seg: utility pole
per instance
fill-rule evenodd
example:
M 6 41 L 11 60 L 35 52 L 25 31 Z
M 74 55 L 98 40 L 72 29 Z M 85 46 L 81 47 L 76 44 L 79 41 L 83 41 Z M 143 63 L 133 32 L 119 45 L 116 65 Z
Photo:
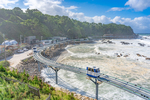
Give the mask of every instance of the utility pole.
M 21 34 L 20 37 L 20 46 L 22 43 L 22 38 L 21 40 L 22 36 Z
M 42 37 L 41 35 L 41 43 L 42 41 L 43 35 Z
M 5 34 L 3 34 L 4 42 L 4 50 L 5 60 L 6 62 L 6 55 L 5 44 Z

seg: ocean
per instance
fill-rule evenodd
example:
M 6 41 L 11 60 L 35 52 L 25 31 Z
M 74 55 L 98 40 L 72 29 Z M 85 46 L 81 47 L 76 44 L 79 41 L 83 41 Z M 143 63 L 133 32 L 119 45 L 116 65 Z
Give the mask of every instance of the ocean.
M 104 40 L 103 42 L 100 40 L 90 44 L 68 45 L 66 48 L 66 52 L 60 55 L 60 59 L 57 60 L 57 62 L 68 65 L 75 66 L 73 67 L 85 68 L 88 66 L 95 66 L 100 68 L 101 73 L 103 73 L 132 83 L 141 86 L 150 90 L 150 60 L 146 60 L 146 58 L 150 58 L 150 34 L 146 34 L 144 35 L 139 34 L 139 39 L 113 39 L 109 40 L 113 42 L 112 44 L 108 43 L 103 43 L 104 41 L 107 42 L 108 40 Z M 58 73 L 59 78 L 58 81 L 58 85 L 55 84 L 55 74 L 53 70 L 49 69 L 44 69 L 43 71 L 42 69 L 42 74 L 46 79 L 46 81 L 50 81 L 50 84 L 57 87 L 57 86 L 68 89 L 71 91 L 74 91 L 83 95 L 84 95 L 95 98 L 95 85 L 91 81 L 86 79 L 86 77 L 79 74 L 73 73 L 69 71 L 61 70 Z M 99 98 L 103 100 L 143 100 L 143 99 L 139 97 L 120 89 L 116 87 L 110 85 L 106 83 L 103 83 L 99 85 Z M 123 42 L 129 43 L 128 45 L 120 43 Z

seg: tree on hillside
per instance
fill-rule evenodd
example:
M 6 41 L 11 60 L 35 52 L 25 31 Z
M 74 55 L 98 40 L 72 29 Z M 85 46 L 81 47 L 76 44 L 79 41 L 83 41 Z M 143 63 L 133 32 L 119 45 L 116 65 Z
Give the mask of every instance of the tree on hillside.
M 26 12 L 23 12 L 19 7 L 15 7 L 15 8 L 11 10 L 7 9 L 0 9 L 0 31 L 5 33 L 7 38 L 12 39 L 12 38 L 18 40 L 20 35 L 26 36 L 33 35 L 40 37 L 42 34 L 43 38 L 45 38 L 53 36 L 65 36 L 69 38 L 77 38 L 91 36 L 101 36 L 104 34 L 124 35 L 133 35 L 134 33 L 131 27 L 119 24 L 120 25 L 113 23 L 107 24 L 97 23 L 81 22 L 77 20 L 73 19 L 71 19 L 67 16 L 58 16 L 60 15 L 52 16 L 47 14 L 43 14 L 43 13 L 36 9 L 27 9 Z

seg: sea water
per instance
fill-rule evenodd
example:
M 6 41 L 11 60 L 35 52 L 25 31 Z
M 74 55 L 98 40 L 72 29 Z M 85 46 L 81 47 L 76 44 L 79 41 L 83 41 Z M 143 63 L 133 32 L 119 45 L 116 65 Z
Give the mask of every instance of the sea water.
M 150 58 L 150 36 L 140 36 L 140 38 L 138 39 L 112 39 L 113 44 L 105 43 L 104 43 L 100 40 L 95 43 L 87 44 L 72 45 L 68 45 L 66 48 L 67 53 L 61 55 L 61 60 L 60 58 L 57 62 L 72 66 L 86 69 L 87 66 L 95 66 L 100 68 L 101 73 L 102 73 L 130 82 L 134 84 L 136 84 L 145 88 L 150 89 L 150 60 L 146 60 L 146 58 Z M 55 73 L 50 69 L 46 69 L 42 71 L 42 76 L 46 77 L 46 81 L 49 80 L 51 85 L 55 86 L 59 86 L 63 88 L 69 89 L 70 91 L 74 91 L 83 95 L 89 96 L 95 98 L 95 88 L 96 86 L 89 80 L 87 80 L 85 76 L 68 71 L 62 70 L 61 69 L 58 73 L 59 78 L 58 79 L 58 85 L 55 84 Z M 101 99 L 114 100 L 141 100 L 143 99 L 139 97 L 120 89 L 116 87 L 110 85 L 106 83 L 103 83 L 99 85 L 99 98 Z M 122 42 L 127 42 L 130 44 L 126 45 L 125 45 L 120 42 L 124 41 Z M 146 45 L 145 46 L 141 46 L 137 43 L 141 43 Z M 119 55 L 123 55 L 119 57 L 116 56 Z M 140 56 L 136 55 L 140 53 Z

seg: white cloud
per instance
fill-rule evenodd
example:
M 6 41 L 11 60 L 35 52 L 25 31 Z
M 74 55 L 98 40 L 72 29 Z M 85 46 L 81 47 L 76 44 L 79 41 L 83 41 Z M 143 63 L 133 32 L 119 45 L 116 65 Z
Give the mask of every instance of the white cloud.
M 73 9 L 77 9 L 77 7 L 76 6 L 64 7 L 66 6 L 61 6 L 62 1 L 58 0 L 27 0 L 23 3 L 31 9 L 37 9 L 44 13 L 52 15 L 60 15 L 60 16 L 64 15 L 69 17 L 72 18 L 82 21 L 93 22 L 98 23 L 102 23 L 106 24 L 111 23 L 124 24 L 128 26 L 131 26 L 133 28 L 134 32 L 150 32 L 150 18 L 149 16 L 145 17 L 137 17 L 133 19 L 129 18 L 122 18 L 119 16 L 114 17 L 116 18 L 111 18 L 104 16 L 106 15 L 99 16 L 89 17 L 84 15 L 84 13 L 76 13 L 69 10 Z M 130 9 L 129 7 L 127 8 L 121 8 L 121 9 L 116 7 L 116 8 L 111 9 L 114 10 L 121 10 Z
M 125 6 L 130 6 L 128 7 L 114 7 L 108 10 L 108 12 L 111 11 L 120 11 L 125 10 L 134 9 L 136 11 L 143 11 L 143 10 L 148 8 L 149 6 L 150 8 L 150 0 L 128 0 L 125 4 Z
M 136 11 L 142 11 L 147 8 L 150 7 L 150 0 L 129 0 L 124 4 L 127 5 L 128 5 Z
M 23 8 L 22 7 L 22 11 L 25 12 L 26 12 L 27 9 Z
M 66 7 L 59 5 L 63 2 L 60 0 L 25 0 L 24 5 L 29 6 L 30 9 L 37 9 L 44 13 L 46 13 L 52 15 L 62 15 L 60 16 L 64 15 L 69 16 L 69 14 L 72 12 L 70 10 L 78 8 L 75 6 Z
M 131 9 L 129 7 L 125 8 L 118 7 L 114 7 L 109 10 L 108 9 L 108 13 L 110 11 L 118 11 L 127 10 Z
M 0 0 L 0 8 L 5 8 L 10 4 L 14 4 L 19 1 L 17 0 Z
M 65 8 L 69 10 L 79 8 L 76 6 L 72 6 Z
M 104 15 L 100 16 L 95 16 L 91 18 L 93 19 L 95 23 L 102 22 L 100 23 L 105 23 L 106 24 L 111 23 L 111 18 L 109 18 Z
M 146 31 L 150 32 L 150 28 L 149 30 L 150 24 L 150 18 L 146 17 L 137 17 L 133 19 L 129 18 L 122 18 L 119 16 L 117 16 L 111 20 L 113 23 L 118 23 L 127 25 L 132 27 L 135 33 L 136 32 L 145 32 L 143 31 L 147 32 Z

